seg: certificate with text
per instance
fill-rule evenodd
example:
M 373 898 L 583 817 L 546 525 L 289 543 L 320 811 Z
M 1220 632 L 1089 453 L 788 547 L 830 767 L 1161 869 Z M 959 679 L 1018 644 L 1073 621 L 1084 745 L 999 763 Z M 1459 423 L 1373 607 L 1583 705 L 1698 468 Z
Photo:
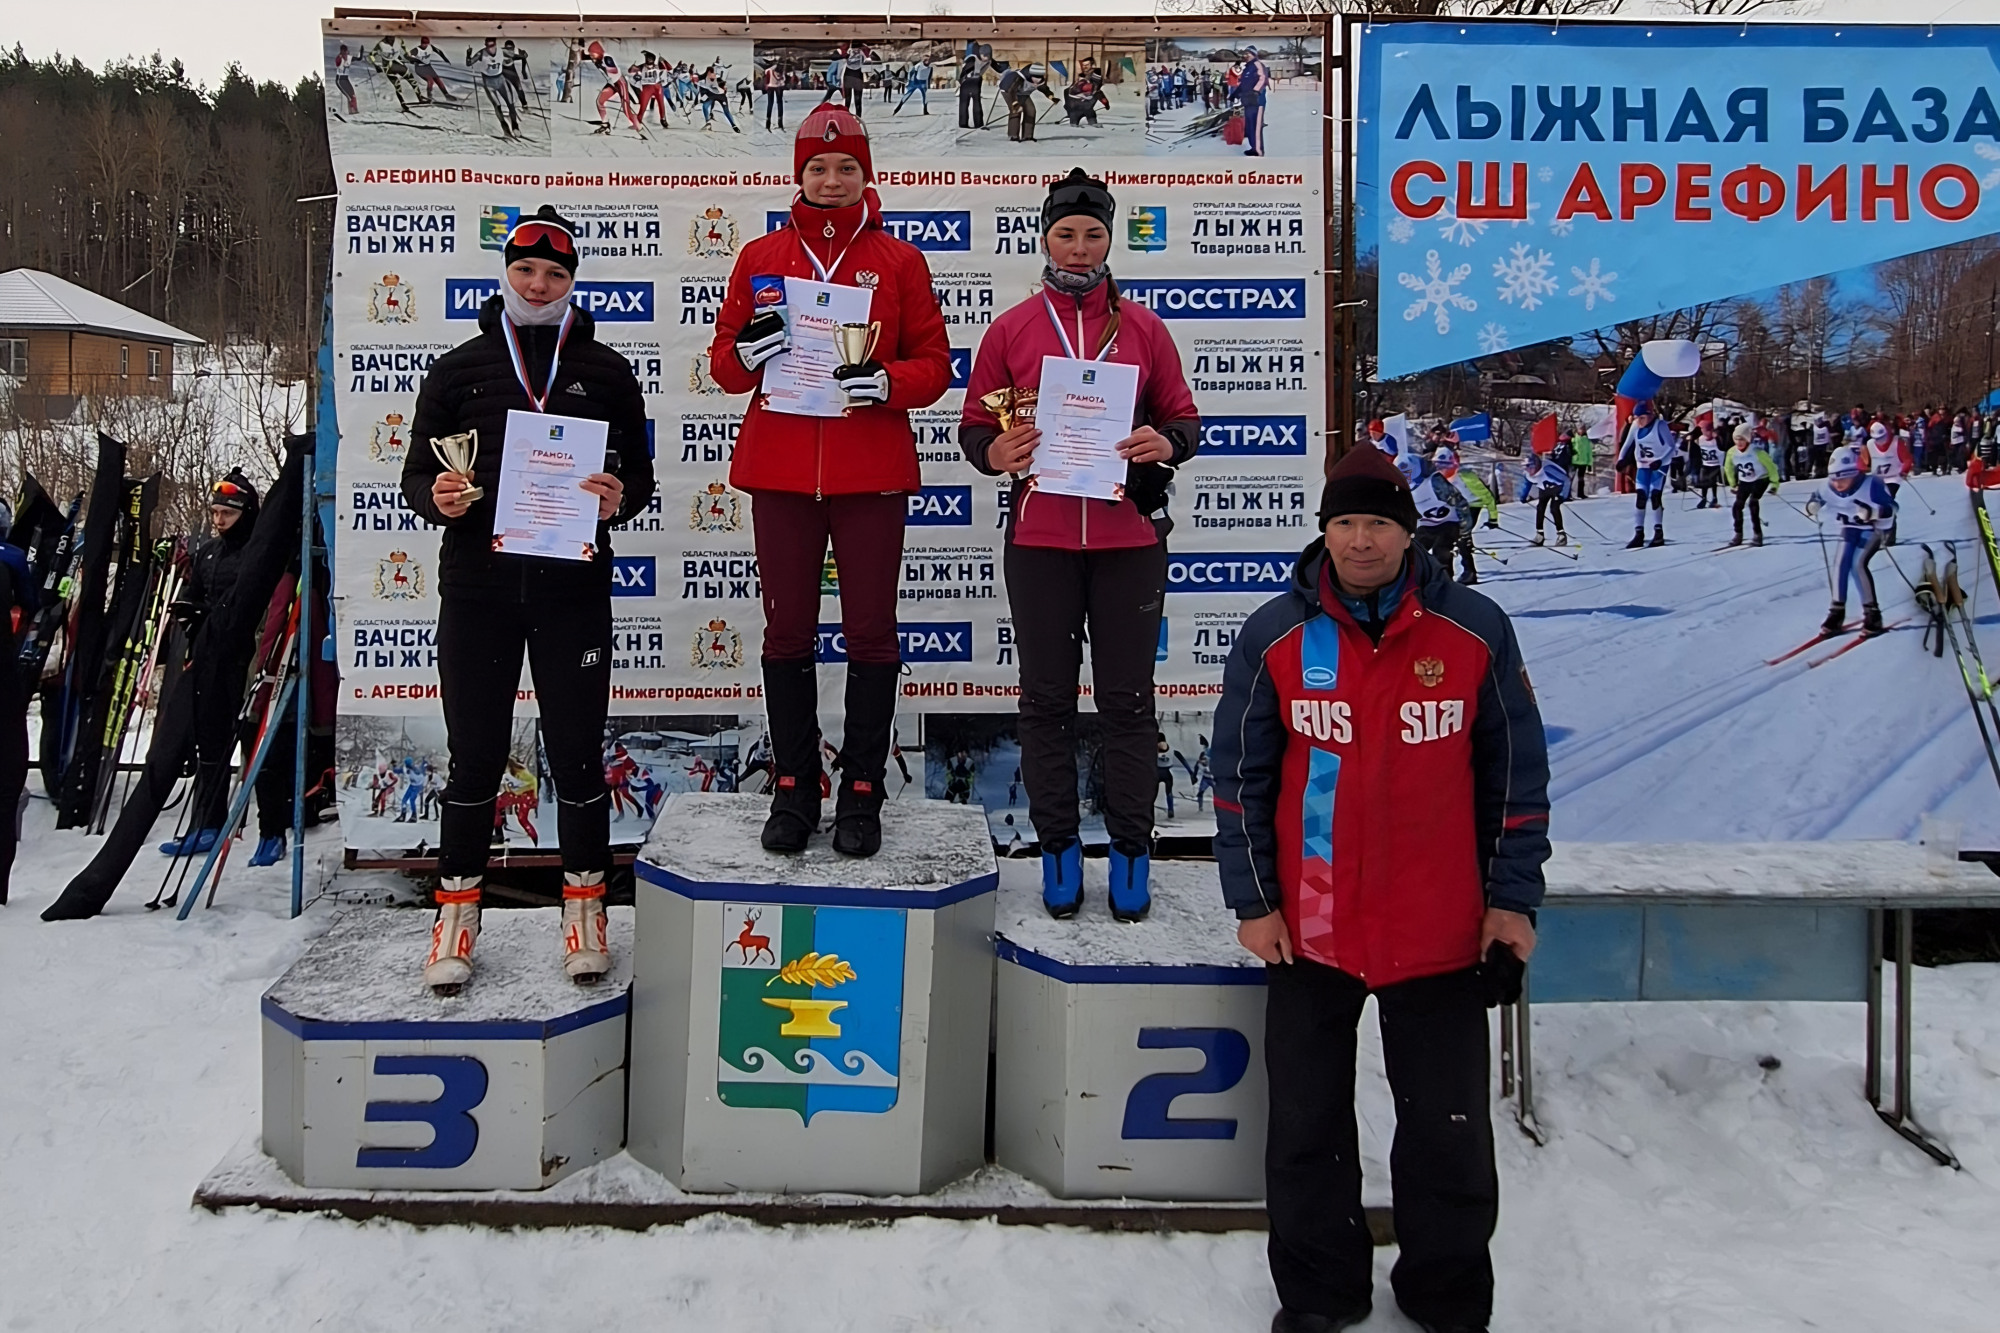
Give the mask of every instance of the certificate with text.
M 1117 444 L 1131 434 L 1136 408 L 1139 367 L 1127 364 L 1047 356 L 1043 358 L 1035 422 L 1043 436 L 1032 457 L 1036 487 L 1051 493 L 1115 500 L 1123 498 L 1128 464 L 1117 452 Z
M 762 384 L 766 409 L 790 414 L 825 417 L 843 416 L 849 400 L 832 376 L 844 362 L 839 343 L 839 326 L 846 323 L 868 324 L 873 294 L 870 289 L 785 277 L 786 315 L 791 347 L 764 365 Z
M 495 552 L 582 561 L 594 559 L 600 497 L 581 488 L 581 483 L 604 467 L 608 443 L 608 422 L 519 410 L 508 411 L 496 505 L 493 546 Z

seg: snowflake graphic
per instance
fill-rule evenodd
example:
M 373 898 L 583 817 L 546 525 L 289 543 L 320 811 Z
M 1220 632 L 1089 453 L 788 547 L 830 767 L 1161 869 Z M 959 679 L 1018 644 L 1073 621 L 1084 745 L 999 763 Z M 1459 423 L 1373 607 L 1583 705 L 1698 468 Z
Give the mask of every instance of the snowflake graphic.
M 1973 151 L 1980 157 L 1990 162 L 2000 162 L 2000 146 L 1986 143 L 1973 144 Z M 2000 166 L 1987 172 L 1980 180 L 1982 189 L 2000 188 Z
M 1538 180 L 1544 183 L 1552 181 L 1554 174 L 1553 168 L 1549 166 L 1543 166 L 1538 169 L 1537 174 Z
M 1408 289 L 1419 293 L 1418 299 L 1405 309 L 1404 318 L 1412 321 L 1434 307 L 1436 331 L 1441 335 L 1450 332 L 1449 310 L 1454 308 L 1470 312 L 1478 309 L 1476 300 L 1457 291 L 1456 286 L 1470 276 L 1470 263 L 1460 264 L 1447 275 L 1443 273 L 1440 257 L 1435 249 L 1426 252 L 1426 277 L 1410 273 L 1399 273 L 1397 281 Z
M 1508 219 L 1510 228 L 1517 228 L 1523 225 L 1535 225 L 1535 213 L 1539 207 L 1539 201 L 1530 200 L 1527 205 L 1525 217 Z
M 1496 322 L 1488 322 L 1480 330 L 1477 336 L 1477 343 L 1481 353 L 1492 354 L 1508 350 L 1512 344 L 1506 328 Z
M 1552 275 L 1554 257 L 1546 250 L 1537 251 L 1524 243 L 1515 243 L 1508 252 L 1508 257 L 1495 261 L 1493 275 L 1500 279 L 1497 289 L 1498 298 L 1511 304 L 1518 303 L 1523 310 L 1534 310 L 1540 305 L 1544 294 L 1554 294 L 1560 285 Z
M 1593 310 L 1597 301 L 1601 299 L 1608 303 L 1615 300 L 1615 295 L 1610 289 L 1610 283 L 1619 278 L 1616 272 L 1600 273 L 1600 260 L 1592 257 L 1588 271 L 1572 266 L 1571 272 L 1579 281 L 1579 285 L 1569 288 L 1568 295 L 1583 297 L 1587 311 Z
M 1398 217 L 1390 221 L 1386 229 L 1390 240 L 1398 244 L 1406 243 L 1412 239 L 1415 233 L 1415 226 L 1408 218 Z
M 1553 219 L 1549 225 L 1551 233 L 1560 237 L 1567 237 L 1573 233 L 1575 222 L 1573 217 Z
M 1488 225 L 1486 220 L 1460 218 L 1457 214 L 1453 200 L 1445 199 L 1443 213 L 1444 222 L 1440 229 L 1440 237 L 1447 242 L 1455 241 L 1462 246 L 1472 246 L 1484 235 Z

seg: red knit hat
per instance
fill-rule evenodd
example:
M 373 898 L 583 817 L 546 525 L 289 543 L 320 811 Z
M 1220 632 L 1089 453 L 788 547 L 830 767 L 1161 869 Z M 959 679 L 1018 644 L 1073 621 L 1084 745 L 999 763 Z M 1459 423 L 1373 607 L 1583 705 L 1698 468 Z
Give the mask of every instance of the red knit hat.
M 860 163 L 866 180 L 873 181 L 872 161 L 867 133 L 860 119 L 840 105 L 832 102 L 822 102 L 803 118 L 795 135 L 794 164 L 795 181 L 801 179 L 807 162 L 814 156 L 825 153 L 849 154 Z

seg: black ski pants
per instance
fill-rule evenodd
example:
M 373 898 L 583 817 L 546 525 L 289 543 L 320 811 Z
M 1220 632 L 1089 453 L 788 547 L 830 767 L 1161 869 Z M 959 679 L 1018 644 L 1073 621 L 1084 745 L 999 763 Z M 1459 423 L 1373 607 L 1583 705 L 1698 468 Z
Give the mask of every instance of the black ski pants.
M 1102 807 L 1108 836 L 1148 847 L 1151 840 L 1157 733 L 1153 678 L 1166 572 L 1166 545 L 1085 551 L 1021 546 L 1009 541 L 1003 558 L 1022 684 L 1017 729 L 1031 821 L 1043 845 L 1077 837 L 1080 827 L 1077 752 L 1077 694 L 1087 627 L 1091 659 L 1094 702 L 1099 718 L 1104 780 Z
M 1463 529 L 1459 521 L 1422 526 L 1417 529 L 1416 542 L 1433 557 L 1448 573 L 1451 569 L 1454 553 L 1459 547 Z
M 962 129 L 975 129 L 984 127 L 983 81 L 978 79 L 960 81 L 958 88 L 958 126 Z
M 1398 1306 L 1414 1320 L 1446 1326 L 1485 1327 L 1490 1316 L 1494 1276 L 1487 1247 L 1497 1222 L 1498 1188 L 1489 1105 L 1489 1036 L 1484 990 L 1474 969 L 1391 984 L 1373 992 L 1397 1120 L 1391 1153 L 1394 1226 L 1401 1253 L 1390 1275 Z M 1362 981 L 1331 967 L 1303 959 L 1267 968 L 1266 1058 L 1269 1086 L 1267 1160 L 1268 1257 L 1279 1300 L 1288 1309 L 1337 1317 L 1371 1307 L 1373 1250 L 1361 1199 L 1362 1177 L 1354 1101 L 1358 1022 L 1370 990 Z
M 1738 537 L 1742 537 L 1744 516 L 1747 508 L 1753 527 L 1754 534 L 1761 538 L 1762 534 L 1761 511 L 1761 499 L 1769 487 L 1768 478 L 1760 477 L 1748 483 L 1739 482 L 1735 489 L 1735 497 L 1732 511 L 1734 534 Z
M 1544 485 L 1537 487 L 1535 521 L 1535 527 L 1538 534 L 1544 531 L 1545 515 L 1552 512 L 1558 533 L 1565 531 L 1562 508 L 1564 502 L 1561 488 Z
M 494 806 L 508 757 L 514 707 L 525 652 L 541 713 L 540 733 L 557 801 L 557 831 L 565 871 L 609 871 L 609 801 L 603 773 L 603 745 L 610 677 L 611 613 L 608 593 L 524 601 L 461 595 L 445 592 L 437 627 L 439 678 L 451 765 L 441 815 L 439 872 L 445 876 L 479 875 L 485 871 L 494 823 Z

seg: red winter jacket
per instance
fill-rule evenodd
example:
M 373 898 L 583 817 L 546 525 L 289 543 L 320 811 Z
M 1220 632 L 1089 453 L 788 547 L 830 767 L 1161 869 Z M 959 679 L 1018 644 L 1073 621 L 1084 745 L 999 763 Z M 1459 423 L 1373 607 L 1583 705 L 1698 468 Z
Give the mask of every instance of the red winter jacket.
M 1151 515 L 1164 508 L 1171 470 L 1195 456 L 1200 436 L 1199 418 L 1174 342 L 1160 318 L 1141 304 L 1120 301 L 1118 329 L 1104 354 L 1106 360 L 1138 366 L 1138 418 L 1132 425 L 1149 425 L 1173 441 L 1174 453 L 1168 464 L 1141 464 L 1128 469 L 1128 499 L 1110 501 L 1038 492 L 1029 480 L 1016 482 L 1012 495 L 1008 539 L 1018 545 L 1076 550 L 1149 546 L 1160 540 L 1167 524 L 1155 524 Z M 974 467 L 987 475 L 999 475 L 987 462 L 987 449 L 1000 430 L 998 417 L 980 401 L 985 394 L 1010 386 L 1018 391 L 1014 410 L 1022 422 L 1033 421 L 1043 357 L 1068 355 L 1048 316 L 1052 305 L 1078 355 L 1097 355 L 1111 313 L 1108 280 L 1079 297 L 1046 287 L 1000 316 L 982 337 L 966 392 L 960 430 L 961 448 Z
M 732 273 L 709 352 L 712 376 L 725 393 L 751 393 L 761 387 L 762 371 L 746 372 L 735 352 L 736 337 L 753 316 L 750 289 L 753 276 L 774 275 L 819 280 L 801 245 L 809 242 L 823 264 L 839 258 L 832 282 L 874 289 L 870 318 L 882 325 L 875 358 L 887 370 L 890 392 L 887 404 L 854 407 L 844 418 L 815 418 L 766 411 L 761 392 L 751 399 L 735 448 L 729 482 L 742 491 L 768 490 L 823 495 L 916 491 L 920 487 L 919 465 L 907 412 L 936 403 L 950 384 L 950 347 L 923 253 L 882 229 L 880 203 L 871 187 L 863 203 L 842 209 L 821 209 L 795 201 L 790 223 L 744 246 Z M 820 233 L 830 223 L 837 233 L 830 241 Z
M 1542 723 L 1511 624 L 1495 603 L 1460 585 L 1423 550 L 1412 549 L 1398 599 L 1376 644 L 1329 585 L 1323 539 L 1315 539 L 1297 563 L 1291 589 L 1252 613 L 1237 634 L 1227 662 L 1211 752 L 1217 826 L 1214 844 L 1224 896 L 1242 919 L 1282 909 L 1296 952 L 1378 987 L 1477 964 L 1482 917 L 1488 905 L 1529 914 L 1542 900 L 1549 812 L 1546 744 Z

